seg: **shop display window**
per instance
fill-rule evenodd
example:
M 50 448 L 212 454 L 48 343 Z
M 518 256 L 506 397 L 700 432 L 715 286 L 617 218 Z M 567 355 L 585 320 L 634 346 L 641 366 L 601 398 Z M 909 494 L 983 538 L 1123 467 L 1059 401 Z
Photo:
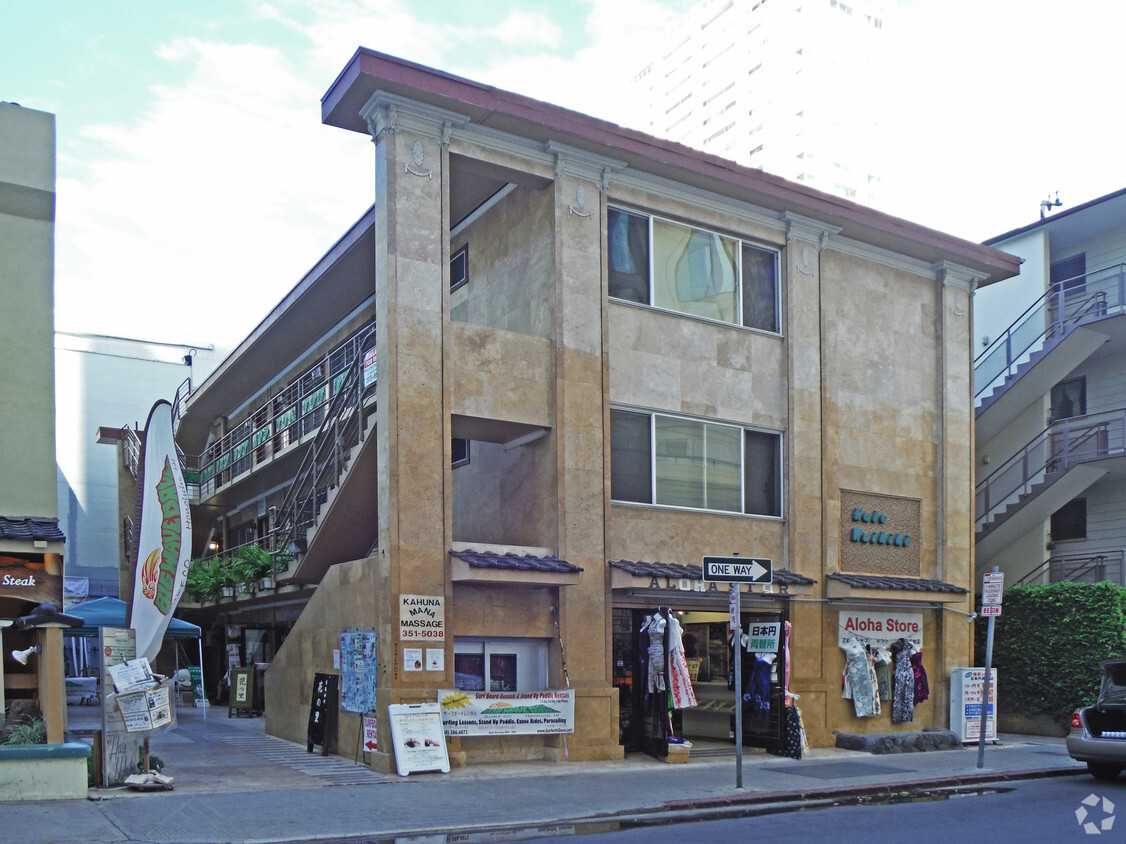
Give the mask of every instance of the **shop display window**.
M 454 637 L 454 652 L 455 687 L 469 691 L 542 691 L 548 689 L 547 659 L 549 640 L 528 638 L 470 637 Z

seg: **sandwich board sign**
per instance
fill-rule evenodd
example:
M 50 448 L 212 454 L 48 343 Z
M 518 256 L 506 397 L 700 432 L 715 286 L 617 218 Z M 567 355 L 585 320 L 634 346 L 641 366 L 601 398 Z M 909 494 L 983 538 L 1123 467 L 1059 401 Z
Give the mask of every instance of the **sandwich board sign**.
M 417 704 L 394 704 L 387 706 L 397 769 L 399 776 L 406 776 L 413 772 L 438 771 L 449 773 L 450 765 L 441 716 L 441 707 L 438 702 Z

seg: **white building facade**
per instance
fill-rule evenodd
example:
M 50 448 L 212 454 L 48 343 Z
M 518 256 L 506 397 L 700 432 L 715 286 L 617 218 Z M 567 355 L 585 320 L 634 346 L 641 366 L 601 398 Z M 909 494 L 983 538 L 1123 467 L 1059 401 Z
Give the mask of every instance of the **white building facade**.
M 1126 190 L 1122 190 L 991 239 L 987 243 L 1024 259 L 1020 274 L 976 293 L 975 332 L 979 354 L 975 366 L 976 462 L 976 552 L 978 573 L 997 566 L 1006 573 L 1006 586 L 1062 580 L 1088 582 L 1110 580 L 1126 586 L 1126 251 Z
M 887 37 L 886 25 L 895 12 L 896 0 L 704 0 L 688 11 L 653 60 L 633 79 L 637 95 L 645 110 L 639 129 L 859 202 L 873 205 L 880 187 L 879 163 L 871 141 L 878 118 L 871 93 L 879 89 L 878 58 Z

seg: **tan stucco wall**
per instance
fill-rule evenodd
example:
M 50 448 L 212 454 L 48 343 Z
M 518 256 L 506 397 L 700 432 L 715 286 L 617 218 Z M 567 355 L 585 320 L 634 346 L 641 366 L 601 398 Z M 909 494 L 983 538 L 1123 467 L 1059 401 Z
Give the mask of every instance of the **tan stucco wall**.
M 330 568 L 267 670 L 264 678 L 267 706 L 265 712 L 267 732 L 301 744 L 306 743 L 308 720 L 315 673 L 340 674 L 333 664 L 333 652 L 340 649 L 340 631 L 347 629 L 376 629 L 380 642 L 388 641 L 392 630 L 384 612 L 385 604 L 378 601 L 374 557 L 335 565 Z M 334 745 L 336 754 L 350 758 L 356 757 L 360 725 L 359 714 L 340 711 Z M 389 665 L 381 660 L 381 671 L 388 673 Z M 389 737 L 390 731 L 382 732 L 387 725 L 380 723 L 381 734 Z
M 552 190 L 521 188 L 513 191 L 451 241 L 451 255 L 468 242 L 469 283 L 450 295 L 450 320 L 549 338 L 554 331 L 554 282 L 552 204 Z
M 0 286 L 4 299 L 4 328 L 0 335 L 0 357 L 5 372 L 0 381 L 0 459 L 7 482 L 0 486 L 0 514 L 11 516 L 57 517 L 57 498 L 55 456 L 53 267 L 54 245 L 55 140 L 55 115 L 0 102 Z

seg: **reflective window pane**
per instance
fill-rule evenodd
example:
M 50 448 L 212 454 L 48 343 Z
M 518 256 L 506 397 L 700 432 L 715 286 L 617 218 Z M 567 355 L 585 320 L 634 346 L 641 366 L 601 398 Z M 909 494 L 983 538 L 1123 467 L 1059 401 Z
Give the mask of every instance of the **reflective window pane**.
M 652 304 L 658 307 L 725 322 L 737 322 L 738 292 L 736 282 L 735 241 L 716 234 L 661 220 L 653 219 L 653 271 Z

